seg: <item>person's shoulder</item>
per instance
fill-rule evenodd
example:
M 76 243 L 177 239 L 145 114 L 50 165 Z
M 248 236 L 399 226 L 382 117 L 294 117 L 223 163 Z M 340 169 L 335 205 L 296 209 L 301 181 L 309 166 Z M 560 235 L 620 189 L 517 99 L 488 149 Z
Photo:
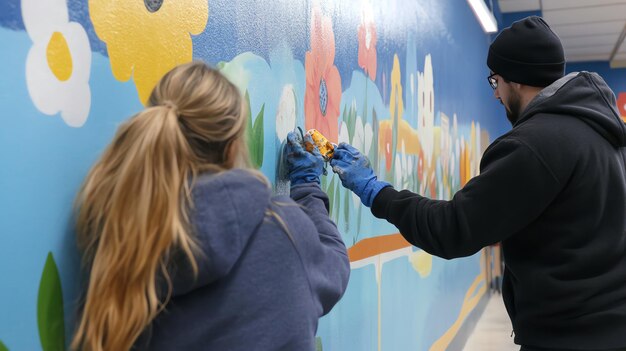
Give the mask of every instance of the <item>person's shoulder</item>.
M 581 141 L 584 137 L 589 135 L 590 129 L 584 122 L 577 118 L 571 116 L 559 114 L 545 114 L 541 113 L 534 116 L 513 129 L 508 137 L 517 140 L 526 145 L 538 153 L 549 155 L 552 154 L 553 157 L 563 157 L 570 152 L 576 153 L 580 146 Z
M 301 205 L 300 205 L 288 196 L 284 195 L 276 195 L 271 197 L 270 204 L 269 206 L 271 210 L 283 215 L 291 217 L 298 217 L 304 215 Z
M 256 191 L 269 194 L 271 191 L 269 183 L 263 174 L 257 171 L 244 169 L 233 169 L 216 173 L 205 173 L 198 176 L 194 183 L 195 188 L 228 188 L 229 190 L 250 191 Z
M 556 114 L 538 114 L 515 128 L 509 134 L 505 139 L 517 143 L 518 147 L 531 153 L 561 181 L 566 181 L 580 157 L 587 129 L 583 122 L 571 116 Z
M 196 180 L 196 184 L 207 184 L 213 181 L 217 180 L 223 183 L 246 183 L 253 182 L 264 183 L 264 176 L 260 172 L 253 170 L 237 168 L 218 172 L 208 172 L 202 173 L 198 176 Z
M 584 122 L 575 117 L 561 114 L 538 113 L 514 128 L 511 132 L 512 137 L 522 140 L 531 140 L 535 139 L 539 141 L 546 138 L 555 139 L 565 139 L 570 138 L 576 135 L 579 128 L 584 126 Z
M 195 180 L 192 191 L 195 201 L 203 201 L 208 198 L 215 199 L 223 203 L 230 203 L 235 207 L 241 209 L 244 213 L 254 207 L 266 208 L 271 196 L 271 188 L 265 177 L 259 172 L 252 170 L 236 169 L 215 173 L 208 173 L 202 174 Z

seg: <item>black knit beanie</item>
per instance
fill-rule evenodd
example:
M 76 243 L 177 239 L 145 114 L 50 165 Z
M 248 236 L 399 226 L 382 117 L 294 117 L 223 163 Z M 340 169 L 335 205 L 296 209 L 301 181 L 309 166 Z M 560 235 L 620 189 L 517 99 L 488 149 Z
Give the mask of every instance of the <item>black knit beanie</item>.
M 560 40 L 543 19 L 536 16 L 531 16 L 516 22 L 501 31 L 490 46 L 487 60 L 487 64 L 491 71 L 510 81 L 537 87 L 546 87 L 564 75 L 565 63 L 564 51 Z

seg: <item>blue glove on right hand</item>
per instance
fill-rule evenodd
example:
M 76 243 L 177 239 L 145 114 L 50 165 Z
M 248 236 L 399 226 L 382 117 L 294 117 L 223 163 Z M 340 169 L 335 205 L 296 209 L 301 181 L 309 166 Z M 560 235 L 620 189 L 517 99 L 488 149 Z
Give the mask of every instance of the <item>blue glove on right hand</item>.
M 338 174 L 344 187 L 350 189 L 359 197 L 365 206 L 370 207 L 378 193 L 384 188 L 392 185 L 386 182 L 378 180 L 371 167 L 368 158 L 360 153 L 357 149 L 346 143 L 342 143 L 335 148 L 333 157 L 330 161 L 333 171 Z
M 303 141 L 298 134 L 292 131 L 287 134 L 287 143 L 283 150 L 289 174 L 289 178 L 292 186 L 305 183 L 315 183 L 320 184 L 320 175 L 323 173 L 325 164 L 321 154 L 316 146 L 311 152 L 306 151 L 303 146 L 303 142 L 315 145 L 310 135 L 306 134 Z

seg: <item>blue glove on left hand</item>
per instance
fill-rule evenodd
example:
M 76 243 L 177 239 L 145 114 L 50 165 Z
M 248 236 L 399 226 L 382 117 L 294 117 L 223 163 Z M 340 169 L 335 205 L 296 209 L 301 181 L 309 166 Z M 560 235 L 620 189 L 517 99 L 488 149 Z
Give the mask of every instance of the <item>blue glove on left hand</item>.
M 287 138 L 287 142 L 283 150 L 289 174 L 289 178 L 292 186 L 305 183 L 315 183 L 320 184 L 320 176 L 323 172 L 324 168 L 324 161 L 317 147 L 310 152 L 306 151 L 302 144 L 303 141 L 297 133 L 293 131 L 288 133 Z M 309 134 L 304 135 L 304 141 L 315 145 Z
M 344 187 L 350 189 L 359 197 L 365 206 L 370 207 L 378 193 L 384 188 L 392 185 L 383 181 L 378 181 L 377 177 L 370 166 L 369 159 L 349 144 L 342 143 L 335 148 L 333 157 L 330 162 L 334 172 L 338 174 Z

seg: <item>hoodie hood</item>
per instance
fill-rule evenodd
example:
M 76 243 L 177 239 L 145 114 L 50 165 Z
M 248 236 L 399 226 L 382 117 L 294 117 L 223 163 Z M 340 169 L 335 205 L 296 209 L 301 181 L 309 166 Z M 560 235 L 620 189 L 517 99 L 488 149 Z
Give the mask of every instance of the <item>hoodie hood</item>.
M 259 226 L 264 220 L 266 211 L 271 200 L 271 188 L 259 178 L 249 171 L 241 169 L 237 169 L 213 174 L 205 174 L 198 177 L 192 188 L 193 200 L 193 207 L 190 212 L 190 222 L 201 251 L 196 257 L 199 270 L 197 279 L 193 278 L 192 271 L 185 259 L 178 254 L 175 266 L 170 268 L 174 287 L 173 295 L 183 294 L 200 285 L 206 285 L 219 278 L 227 275 L 239 259 Z
M 582 71 L 570 73 L 544 89 L 531 101 L 522 114 L 514 127 L 538 114 L 548 114 L 565 115 L 581 119 L 612 144 L 617 147 L 626 146 L 626 127 L 619 114 L 617 109 L 615 95 L 600 76 L 596 73 Z

